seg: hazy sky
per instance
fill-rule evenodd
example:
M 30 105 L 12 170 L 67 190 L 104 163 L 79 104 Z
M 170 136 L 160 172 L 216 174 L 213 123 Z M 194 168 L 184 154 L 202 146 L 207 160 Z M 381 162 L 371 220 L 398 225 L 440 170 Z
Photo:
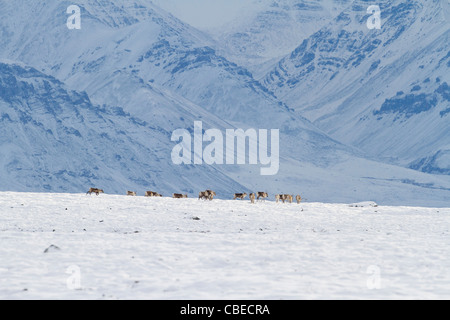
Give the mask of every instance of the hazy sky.
M 152 0 L 155 4 L 168 11 L 178 18 L 197 28 L 204 28 L 219 27 L 230 21 L 244 11 L 253 1 L 251 0 Z

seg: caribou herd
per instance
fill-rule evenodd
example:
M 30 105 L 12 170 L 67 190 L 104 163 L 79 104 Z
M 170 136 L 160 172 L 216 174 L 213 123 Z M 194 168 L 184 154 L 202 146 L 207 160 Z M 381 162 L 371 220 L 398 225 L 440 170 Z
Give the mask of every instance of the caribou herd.
M 250 200 L 253 205 L 258 201 L 265 201 L 269 197 L 268 193 L 264 192 L 258 192 L 256 193 L 251 193 L 248 195 Z M 209 190 L 199 192 L 198 200 L 212 201 L 216 195 L 215 191 Z M 282 202 L 285 203 L 293 203 L 294 199 L 294 196 L 289 194 L 276 194 L 275 199 L 276 203 Z M 90 188 L 86 194 L 92 195 L 94 192 L 98 197 L 100 193 L 104 193 L 103 189 L 94 188 Z M 163 197 L 162 195 L 156 192 L 150 191 L 145 191 L 145 197 Z M 235 193 L 233 200 L 243 200 L 247 197 L 247 193 Z M 174 193 L 171 198 L 177 199 L 181 199 L 188 198 L 187 194 Z M 127 191 L 126 196 L 137 196 L 137 192 L 133 191 Z M 303 201 L 302 196 L 298 195 L 295 198 L 298 205 Z

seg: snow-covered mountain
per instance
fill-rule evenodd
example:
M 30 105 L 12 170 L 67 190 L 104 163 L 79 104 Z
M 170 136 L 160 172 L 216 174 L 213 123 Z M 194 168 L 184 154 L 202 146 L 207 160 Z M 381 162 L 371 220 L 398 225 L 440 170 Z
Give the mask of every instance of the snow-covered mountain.
M 330 21 L 349 5 L 350 0 L 252 0 L 248 11 L 237 18 L 227 26 L 209 31 L 223 49 L 223 54 L 233 61 L 250 68 L 258 75 L 262 66 L 269 65 L 295 49 L 301 42 Z
M 343 10 L 351 2 L 348 0 L 253 0 L 255 9 L 245 16 L 237 18 L 235 22 L 226 27 L 219 30 L 212 30 L 211 33 L 223 49 L 224 54 L 230 59 L 248 67 L 257 75 L 269 65 L 273 65 L 284 56 L 295 49 L 302 41 L 327 24 Z
M 170 143 L 171 133 L 156 124 L 150 124 L 132 116 L 120 108 L 106 108 L 93 105 L 86 93 L 68 90 L 63 83 L 32 68 L 15 63 L 0 63 L 0 169 L 0 189 L 5 190 L 33 191 L 82 192 L 94 186 L 103 188 L 105 192 L 122 194 L 128 190 L 138 190 L 142 195 L 145 190 L 159 190 L 166 195 L 176 192 L 188 192 L 192 194 L 208 181 L 222 192 L 243 187 L 212 167 L 201 168 L 176 166 L 167 160 L 167 147 Z
M 101 111 L 100 116 L 108 120 L 109 131 L 104 126 L 88 128 L 81 121 L 75 129 L 81 134 L 77 141 L 70 136 L 62 136 L 60 145 L 65 145 L 67 150 L 41 142 L 33 145 L 40 151 L 35 152 L 14 135 L 4 142 L 24 147 L 23 151 L 13 153 L 3 168 L 16 161 L 38 161 L 29 172 L 38 172 L 39 176 L 28 176 L 30 183 L 10 186 L 19 177 L 25 182 L 28 173 L 17 166 L 12 173 L 4 169 L 3 190 L 19 189 L 25 185 L 30 191 L 39 191 L 44 184 L 57 191 L 78 191 L 96 183 L 113 192 L 122 193 L 126 189 L 157 189 L 167 194 L 179 191 L 195 195 L 200 189 L 213 188 L 225 199 L 234 192 L 264 190 L 272 194 L 307 190 L 308 200 L 337 201 L 355 201 L 371 199 L 380 203 L 399 204 L 445 204 L 444 196 L 450 188 L 450 183 L 447 179 L 377 162 L 366 158 L 363 152 L 335 140 L 297 113 L 259 82 L 244 68 L 228 60 L 215 50 L 217 43 L 208 36 L 182 22 L 145 0 L 98 1 L 80 0 L 82 19 L 81 30 L 69 30 L 66 25 L 68 1 L 52 1 L 44 5 L 39 1 L 0 1 L 0 57 L 23 62 L 43 72 L 35 74 L 40 90 L 33 89 L 16 92 L 6 79 L 4 87 L 11 91 L 5 97 L 2 108 L 20 111 L 23 104 L 43 109 L 50 102 L 56 105 L 63 104 L 66 110 L 62 114 L 42 113 L 40 121 L 26 122 L 28 126 L 42 125 L 28 131 L 24 138 L 44 137 L 42 129 L 77 117 L 72 113 L 80 107 L 76 99 L 65 101 L 56 94 L 65 91 L 84 96 L 89 110 Z M 192 132 L 193 122 L 203 121 L 204 129 L 213 128 L 221 130 L 237 128 L 281 129 L 281 160 L 278 176 L 262 177 L 257 166 L 174 166 L 170 157 L 174 143 L 170 141 L 170 134 L 177 129 L 186 129 Z M 102 174 L 97 180 L 81 176 L 76 187 L 69 183 L 51 183 L 52 171 L 45 178 L 46 163 L 58 154 L 69 155 L 66 159 L 76 159 L 70 172 L 81 172 L 94 154 L 104 167 L 94 167 L 91 172 Z M 6 63 L 5 74 L 5 79 L 13 78 L 17 83 L 28 82 L 27 67 L 17 70 L 16 64 Z M 98 141 L 82 135 L 87 130 L 93 130 L 93 136 L 107 136 Z M 47 87 L 47 77 L 59 85 Z M 8 131 L 16 133 L 17 129 L 11 124 Z M 86 149 L 84 153 L 77 145 L 83 143 Z M 52 150 L 48 157 L 43 150 Z M 13 103 L 15 95 L 20 104 Z
M 130 5 L 131 11 L 109 8 L 107 18 L 88 19 L 93 11 L 100 17 L 95 1 L 85 0 L 82 7 L 88 18 L 83 21 L 82 33 L 78 34 L 66 28 L 65 24 L 55 27 L 51 21 L 41 27 L 41 33 L 47 35 L 43 41 L 24 31 L 20 36 L 11 36 L 9 47 L 19 47 L 22 42 L 29 44 L 19 51 L 5 49 L 4 57 L 25 62 L 53 75 L 78 91 L 86 91 L 94 103 L 101 105 L 119 106 L 142 120 L 159 125 L 170 131 L 180 128 L 191 128 L 195 117 L 218 129 L 235 128 L 280 129 L 284 140 L 283 156 L 323 163 L 337 161 L 336 155 L 323 151 L 331 149 L 353 153 L 351 149 L 331 139 L 305 119 L 298 116 L 278 100 L 245 69 L 216 54 L 208 44 L 208 39 L 168 14 L 161 11 L 146 1 L 141 1 L 138 7 L 146 13 L 140 22 L 133 20 L 136 5 Z M 57 2 L 54 8 L 50 7 L 37 18 L 41 22 L 43 16 L 51 20 L 51 16 L 64 9 L 67 3 Z M 121 21 L 134 21 L 121 27 L 116 23 L 106 23 L 102 21 Z M 45 52 L 45 56 L 38 56 L 35 52 Z M 228 124 L 216 123 L 219 118 Z M 20 20 L 33 22 L 21 16 Z M 17 44 L 13 44 L 15 38 L 20 39 Z M 12 5 L 10 15 L 15 15 Z M 184 117 L 187 111 L 192 117 Z M 51 44 L 48 39 L 55 39 Z M 37 9 L 29 9 L 34 13 Z
M 289 55 L 283 59 L 266 75 L 264 83 L 279 98 L 341 142 L 357 147 L 378 158 L 426 172 L 444 174 L 450 174 L 450 115 L 449 84 L 450 50 L 449 42 L 450 28 L 450 11 L 448 1 L 390 1 L 379 1 L 382 14 L 382 30 L 369 30 L 366 25 L 369 16 L 367 12 L 368 1 L 354 1 L 352 6 L 343 12 L 332 22 L 307 39 Z

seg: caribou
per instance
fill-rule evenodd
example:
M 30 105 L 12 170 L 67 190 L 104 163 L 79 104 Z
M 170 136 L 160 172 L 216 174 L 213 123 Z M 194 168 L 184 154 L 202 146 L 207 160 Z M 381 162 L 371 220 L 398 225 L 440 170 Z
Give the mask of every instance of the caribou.
M 105 192 L 101 189 L 95 188 L 90 188 L 90 189 L 86 194 L 92 195 L 92 193 L 94 193 L 98 196 L 100 193 L 104 193 Z
M 205 190 L 207 191 L 203 191 L 199 192 L 199 198 L 198 196 L 199 201 L 200 199 L 204 200 L 208 200 L 212 201 L 216 195 L 216 193 L 214 191 L 210 190 Z
M 239 199 L 244 200 L 247 195 L 246 193 L 235 193 L 234 196 L 234 200 Z
M 267 197 L 268 199 L 268 193 L 264 192 L 258 192 L 257 196 L 257 200 L 260 200 L 261 198 L 261 201 L 264 200 L 264 202 Z
M 188 195 L 186 194 L 182 194 L 174 193 L 173 196 L 174 199 L 179 199 L 188 198 Z
M 150 191 L 146 191 L 145 196 L 148 197 L 162 197 L 162 195 L 156 192 Z

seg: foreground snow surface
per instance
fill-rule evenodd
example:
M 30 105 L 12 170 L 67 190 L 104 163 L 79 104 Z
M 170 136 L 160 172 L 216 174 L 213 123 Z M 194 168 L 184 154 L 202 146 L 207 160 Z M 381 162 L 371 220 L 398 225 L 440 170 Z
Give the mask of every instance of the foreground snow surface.
M 0 299 L 244 299 L 450 299 L 450 208 L 374 207 L 368 202 L 361 205 L 309 203 L 298 204 L 278 204 L 269 201 L 252 205 L 247 201 L 221 201 L 206 202 L 195 199 L 146 198 L 104 195 L 95 196 L 60 194 L 0 193 Z

